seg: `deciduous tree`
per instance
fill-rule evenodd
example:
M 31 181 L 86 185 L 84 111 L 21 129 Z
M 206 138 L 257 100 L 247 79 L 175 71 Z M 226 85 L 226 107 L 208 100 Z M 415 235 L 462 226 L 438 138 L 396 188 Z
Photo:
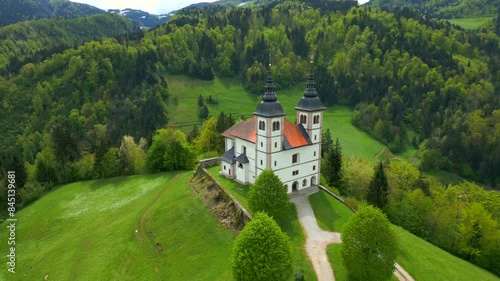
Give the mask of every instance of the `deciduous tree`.
M 285 215 L 289 207 L 289 198 L 283 183 L 281 181 L 272 170 L 265 170 L 258 177 L 254 185 L 251 186 L 248 196 L 250 209 L 254 212 L 265 212 L 279 222 Z
M 289 237 L 284 233 L 273 219 L 264 213 L 258 212 L 240 233 L 233 247 L 232 262 L 234 280 L 242 281 L 279 280 L 290 280 L 293 274 L 291 246 Z
M 391 228 L 391 224 L 384 214 L 378 209 L 371 206 L 365 206 L 360 208 L 356 214 L 349 220 L 341 234 L 342 239 L 341 252 L 344 264 L 350 276 L 355 280 L 370 280 L 377 281 L 388 280 L 391 276 L 395 268 L 395 260 L 397 256 L 398 248 L 397 236 Z

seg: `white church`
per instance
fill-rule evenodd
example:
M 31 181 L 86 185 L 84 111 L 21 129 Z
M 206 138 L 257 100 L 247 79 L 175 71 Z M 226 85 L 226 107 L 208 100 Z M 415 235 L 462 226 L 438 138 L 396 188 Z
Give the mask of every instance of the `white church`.
M 273 170 L 283 183 L 289 193 L 319 184 L 320 175 L 322 126 L 323 122 L 323 112 L 325 108 L 319 98 L 315 88 L 314 76 L 311 74 L 308 79 L 306 90 L 295 108 L 297 125 L 285 119 L 286 114 L 277 98 L 272 76 L 268 76 L 264 94 L 261 101 L 250 120 L 239 122 L 221 134 L 225 139 L 225 152 L 221 157 L 221 173 L 227 177 L 235 180 L 243 184 L 253 184 L 262 171 L 268 169 Z

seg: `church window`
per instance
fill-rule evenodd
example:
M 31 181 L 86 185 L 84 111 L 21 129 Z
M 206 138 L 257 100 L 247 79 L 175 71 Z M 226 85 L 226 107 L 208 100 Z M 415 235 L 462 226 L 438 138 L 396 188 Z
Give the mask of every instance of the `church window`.
M 246 147 L 244 146 L 242 146 L 242 153 L 246 154 Z
M 317 140 L 317 135 L 314 135 L 314 140 Z
M 297 171 L 293 171 L 292 174 L 294 176 L 299 174 L 299 170 L 295 170 Z
M 265 122 L 263 121 L 259 121 L 259 130 L 265 130 Z
M 313 123 L 316 124 L 320 123 L 319 122 L 319 118 L 320 116 L 319 115 L 315 115 L 313 119 Z
M 226 169 L 226 165 L 224 165 L 224 172 Z
M 293 154 L 292 157 L 292 164 L 298 163 L 299 154 L 297 153 L 298 154 Z
M 260 165 L 263 165 L 263 160 L 260 160 Z
M 278 121 L 274 122 L 273 123 L 273 131 L 281 130 L 280 129 L 280 122 Z
M 301 115 L 300 118 L 300 123 L 305 124 L 307 123 L 307 119 L 306 115 Z
M 316 169 L 316 165 L 313 165 L 313 171 L 317 170 Z
M 277 161 L 274 161 L 274 166 L 277 166 Z
M 314 151 L 314 157 L 316 157 L 317 153 L 316 155 L 316 151 Z
M 277 147 L 277 142 L 273 143 L 276 145 L 274 145 L 276 149 Z
M 260 146 L 263 147 L 263 142 L 260 142 Z

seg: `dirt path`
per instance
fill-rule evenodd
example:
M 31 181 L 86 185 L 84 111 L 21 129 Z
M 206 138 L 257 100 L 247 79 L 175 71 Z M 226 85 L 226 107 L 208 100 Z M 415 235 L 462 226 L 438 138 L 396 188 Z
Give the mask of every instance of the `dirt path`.
M 308 194 L 305 195 L 295 196 L 290 199 L 296 205 L 298 217 L 303 230 L 306 236 L 306 252 L 312 263 L 318 279 L 318 281 L 335 281 L 334 273 L 326 253 L 327 246 L 330 244 L 341 243 L 340 233 L 336 232 L 331 232 L 323 230 L 319 227 L 312 208 L 308 199 Z M 401 281 L 415 281 L 400 265 L 396 264 L 396 270 L 393 274 Z

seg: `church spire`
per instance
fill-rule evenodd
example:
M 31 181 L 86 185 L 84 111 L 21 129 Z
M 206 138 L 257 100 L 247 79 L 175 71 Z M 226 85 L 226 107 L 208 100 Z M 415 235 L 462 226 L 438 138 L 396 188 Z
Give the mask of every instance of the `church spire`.
M 295 108 L 295 109 L 299 110 L 308 111 L 317 111 L 326 109 L 319 98 L 315 85 L 315 80 L 314 75 L 312 69 L 313 59 L 311 55 L 310 66 L 310 73 L 308 77 L 306 88 L 303 96 Z
M 265 91 L 261 102 L 257 107 L 256 111 L 253 114 L 266 117 L 273 117 L 282 116 L 286 115 L 286 114 L 281 105 L 279 101 L 277 100 L 276 89 L 271 72 L 271 63 L 269 63 L 268 75 L 266 80 Z

